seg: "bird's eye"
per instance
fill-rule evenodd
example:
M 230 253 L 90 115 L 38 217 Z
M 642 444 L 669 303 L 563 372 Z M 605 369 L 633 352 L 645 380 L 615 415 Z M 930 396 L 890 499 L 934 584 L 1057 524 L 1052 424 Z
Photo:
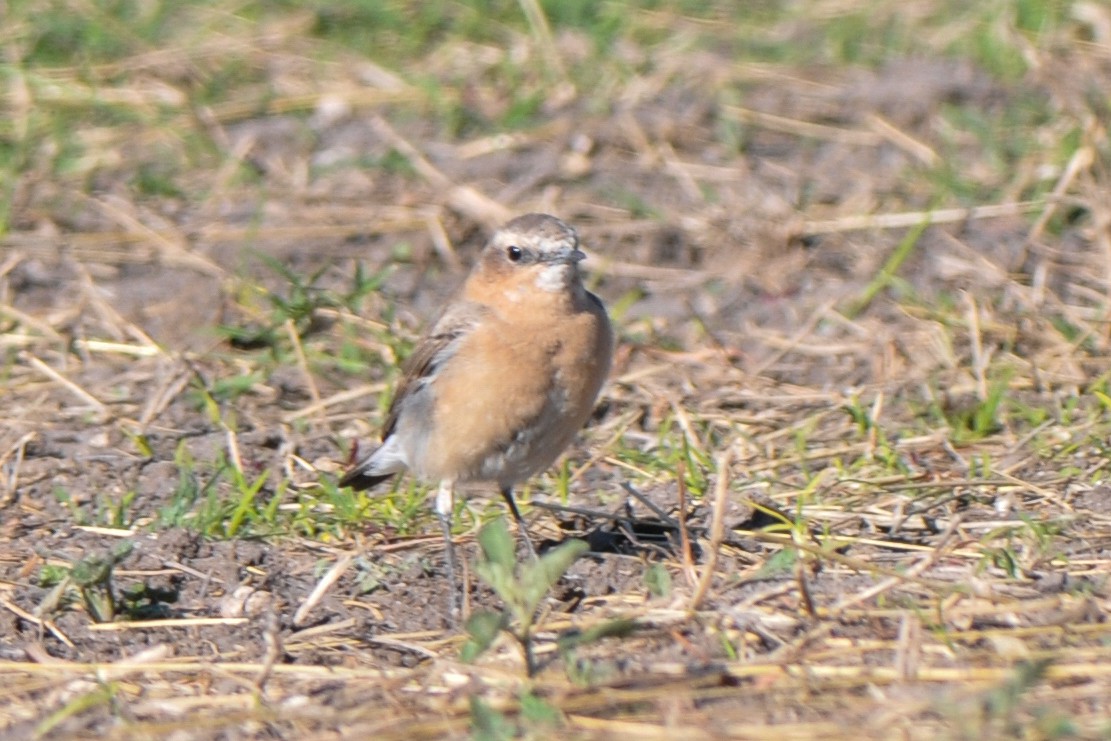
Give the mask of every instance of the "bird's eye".
M 517 262 L 521 260 L 523 256 L 523 252 L 520 247 L 514 246 L 510 246 L 507 250 L 507 256 L 511 262 Z

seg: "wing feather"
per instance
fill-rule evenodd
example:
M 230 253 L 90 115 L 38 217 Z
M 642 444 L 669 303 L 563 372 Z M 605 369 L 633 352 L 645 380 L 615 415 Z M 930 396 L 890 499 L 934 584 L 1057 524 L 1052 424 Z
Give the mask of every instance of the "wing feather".
M 487 308 L 473 302 L 462 302 L 453 305 L 442 315 L 417 345 L 402 367 L 402 375 L 388 410 L 382 432 L 382 445 L 356 463 L 339 480 L 339 486 L 351 486 L 357 489 L 367 489 L 388 478 L 403 468 L 398 458 L 404 446 L 391 439 L 397 429 L 399 420 L 411 401 L 435 375 L 437 368 L 453 356 L 461 343 L 474 329 Z
M 402 375 L 387 414 L 382 436 L 384 440 L 394 433 L 399 417 L 408 398 L 433 376 L 437 368 L 449 359 L 455 352 L 462 340 L 473 331 L 482 315 L 488 311 L 486 307 L 470 302 L 463 302 L 449 308 L 418 343 L 412 354 L 407 358 L 402 367 Z

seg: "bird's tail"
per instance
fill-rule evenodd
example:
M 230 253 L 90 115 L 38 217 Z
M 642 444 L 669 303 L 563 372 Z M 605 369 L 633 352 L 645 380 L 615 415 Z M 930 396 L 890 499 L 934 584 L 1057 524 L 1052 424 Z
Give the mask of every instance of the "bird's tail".
M 357 490 L 364 490 L 372 487 L 400 472 L 406 470 L 407 466 L 397 438 L 390 435 L 380 446 L 368 455 L 357 461 L 341 478 L 338 483 L 340 487 L 349 486 Z
M 379 474 L 374 474 L 370 473 L 362 466 L 356 466 L 344 474 L 339 480 L 338 485 L 341 487 L 351 487 L 358 491 L 369 489 L 390 478 L 394 475 L 393 473 Z

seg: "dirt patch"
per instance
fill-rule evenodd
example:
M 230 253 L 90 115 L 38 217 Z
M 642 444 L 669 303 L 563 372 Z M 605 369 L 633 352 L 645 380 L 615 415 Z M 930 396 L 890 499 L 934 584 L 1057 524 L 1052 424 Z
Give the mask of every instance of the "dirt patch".
M 525 66 L 500 47 L 452 43 L 420 63 L 436 93 L 375 70 L 358 54 L 320 75 L 307 30 L 241 39 L 273 103 L 189 107 L 175 136 L 149 124 L 80 129 L 112 156 L 78 182 L 29 161 L 16 184 L 10 229 L 0 241 L 0 345 L 4 409 L 0 443 L 0 670 L 10 682 L 0 724 L 6 737 L 220 738 L 461 737 L 487 723 L 550 736 L 546 708 L 566 732 L 589 737 L 646 731 L 719 737 L 890 737 L 1095 736 L 1106 732 L 1109 532 L 1106 293 L 1106 137 L 1079 74 L 1111 90 L 1107 59 L 1096 43 L 1021 46 L 1044 63 L 1019 80 L 949 53 L 912 54 L 871 66 L 740 65 L 726 36 L 680 52 L 662 45 L 651 58 L 620 44 L 613 55 L 638 69 L 613 96 L 549 83 L 517 128 L 487 132 L 542 68 L 543 45 L 520 40 Z M 540 673 L 526 678 L 520 648 L 504 635 L 473 665 L 459 661 L 465 635 L 448 620 L 442 543 L 422 485 L 405 480 L 364 497 L 333 486 L 356 445 L 372 445 L 402 357 L 460 280 L 492 227 L 508 213 L 554 211 L 581 230 L 593 288 L 608 304 L 621 336 L 613 375 L 591 422 L 562 462 L 522 491 L 533 536 L 548 546 L 585 536 L 596 549 L 573 565 L 542 602 L 534 638 Z M 501 601 L 475 576 L 476 531 L 502 504 L 481 490 L 456 517 L 470 611 L 500 609 Z M 133 547 L 111 573 L 119 619 L 98 623 L 80 590 L 55 585 L 128 541 Z M 132 60 L 143 75 L 177 90 L 181 70 L 158 55 Z M 813 21 L 777 26 L 778 38 L 813 43 Z M 553 40 L 566 60 L 578 59 L 588 40 L 573 34 Z M 182 170 L 161 192 L 150 160 L 164 146 L 160 167 Z M 211 72 L 204 52 L 184 43 L 185 68 Z M 728 484 L 715 541 L 713 499 L 718 481 Z M 194 136 L 220 156 L 189 161 Z M 467 63 L 479 82 L 459 84 L 457 64 Z M 117 83 L 101 68 L 88 71 L 107 90 Z M 509 87 L 498 65 L 526 71 Z M 569 649 L 576 636 L 612 632 Z

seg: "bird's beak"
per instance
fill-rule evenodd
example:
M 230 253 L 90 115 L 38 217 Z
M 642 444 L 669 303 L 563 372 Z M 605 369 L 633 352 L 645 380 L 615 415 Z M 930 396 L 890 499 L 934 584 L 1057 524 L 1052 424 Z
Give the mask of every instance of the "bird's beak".
M 561 250 L 556 257 L 557 261 L 575 264 L 587 258 L 587 256 L 584 252 L 576 248 L 571 248 L 569 249 Z

